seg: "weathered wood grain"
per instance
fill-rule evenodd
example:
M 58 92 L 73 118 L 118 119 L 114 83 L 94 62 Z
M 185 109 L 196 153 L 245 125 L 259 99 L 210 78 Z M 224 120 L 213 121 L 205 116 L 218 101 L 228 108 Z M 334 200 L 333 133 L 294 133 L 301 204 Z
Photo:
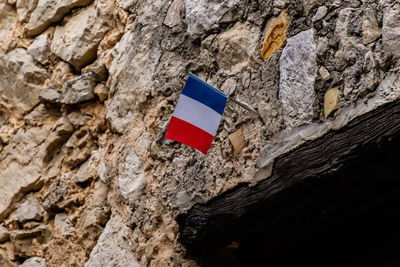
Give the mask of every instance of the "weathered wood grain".
M 382 150 L 391 150 L 390 155 L 394 153 L 391 149 L 396 148 L 400 143 L 400 100 L 382 106 L 375 110 L 356 118 L 339 130 L 331 130 L 318 139 L 305 143 L 293 151 L 285 154 L 276 159 L 272 176 L 252 187 L 242 184 L 205 204 L 195 206 L 186 214 L 181 215 L 178 221 L 180 225 L 181 242 L 191 251 L 208 250 L 221 247 L 234 240 L 240 239 L 285 222 L 290 219 L 292 215 L 303 211 L 307 205 L 314 205 L 316 201 L 324 198 L 324 191 L 316 192 L 311 188 L 323 188 L 325 181 L 332 181 L 325 185 L 331 187 L 325 189 L 334 192 L 346 191 L 346 197 L 342 204 L 337 204 L 338 209 L 346 207 L 348 203 L 360 201 L 365 193 L 364 199 L 369 199 L 372 191 L 381 185 L 375 180 L 363 183 L 364 176 L 368 174 L 370 166 L 365 166 L 365 172 L 362 177 L 357 177 L 357 172 L 346 170 L 356 165 L 362 168 L 363 161 L 370 165 L 374 164 L 373 156 L 379 155 Z M 356 214 L 359 206 L 355 205 L 352 212 Z M 306 195 L 309 190 L 314 195 Z M 344 220 L 349 217 L 343 216 Z M 337 201 L 340 201 L 340 194 Z M 297 196 L 301 197 L 296 201 Z M 315 183 L 320 184 L 315 187 Z

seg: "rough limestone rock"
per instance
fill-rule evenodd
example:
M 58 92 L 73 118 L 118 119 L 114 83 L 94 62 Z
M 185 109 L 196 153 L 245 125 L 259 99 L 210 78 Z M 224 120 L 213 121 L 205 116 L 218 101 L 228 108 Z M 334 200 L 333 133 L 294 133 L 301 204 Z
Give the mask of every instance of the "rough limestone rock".
M 134 254 L 132 250 L 132 245 L 126 237 L 130 235 L 131 230 L 123 223 L 121 217 L 118 215 L 113 215 L 107 224 L 96 245 L 90 254 L 89 259 L 85 265 L 85 267 L 110 266 L 130 266 L 135 267 L 139 265 Z
M 52 234 L 50 230 L 47 226 L 42 224 L 32 229 L 28 230 L 18 230 L 10 231 L 10 239 L 13 245 L 14 250 L 17 255 L 24 258 L 36 256 L 32 248 L 37 244 L 44 244 L 48 243 L 51 238 Z
M 31 15 L 30 19 L 27 25 L 28 33 L 31 36 L 37 35 L 44 31 L 50 24 L 58 21 L 62 19 L 66 13 L 68 13 L 72 8 L 82 6 L 88 5 L 92 0 L 68 0 L 64 1 L 50 0 L 39 0 L 35 9 Z
M 139 35 L 132 31 L 125 33 L 120 42 L 115 47 L 115 56 L 110 69 L 110 74 L 111 78 L 109 88 L 116 91 L 110 104 L 107 109 L 106 118 L 110 124 L 112 131 L 119 133 L 125 132 L 128 128 L 131 121 L 134 110 L 139 104 L 145 102 L 147 98 L 151 93 L 154 81 L 153 77 L 161 55 L 161 49 L 158 44 L 153 43 L 156 33 L 154 30 L 154 26 L 146 26 L 142 28 Z M 158 23 L 161 25 L 162 21 Z
M 90 121 L 91 117 L 87 115 L 85 115 L 78 111 L 74 111 L 70 113 L 69 113 L 67 117 L 70 122 L 73 126 L 74 128 L 78 128 L 81 126 L 85 125 Z
M 21 48 L 17 48 L 7 54 L 0 54 L 0 95 L 9 99 L 8 104 L 11 106 L 9 110 L 5 110 L 4 106 L 0 106 L 0 110 L 4 113 L 13 113 L 13 116 L 20 116 L 30 110 L 39 103 L 38 95 L 43 91 L 43 83 L 49 76 L 46 70 L 36 65 L 32 57 L 28 54 L 26 50 Z
M 363 30 L 363 43 L 366 44 L 373 42 L 379 38 L 381 34 L 381 30 L 376 19 L 373 9 L 369 8 L 364 10 L 363 17 L 363 26 L 362 24 Z
M 107 161 L 101 161 L 99 165 L 99 169 L 98 171 L 100 180 L 104 183 L 106 184 L 109 183 L 114 176 L 118 174 L 117 173 L 116 169 L 113 165 L 113 164 Z
M 201 34 L 210 29 L 215 25 L 219 23 L 228 22 L 233 21 L 237 15 L 237 11 L 233 7 L 240 1 L 236 0 L 225 0 L 221 1 L 209 0 L 202 0 L 198 1 L 194 0 L 185 0 L 186 12 L 186 18 L 188 25 L 187 32 L 192 35 L 197 34 Z
M 70 236 L 73 232 L 75 229 L 73 225 L 69 219 L 66 213 L 59 213 L 55 215 L 54 223 L 54 227 L 57 228 L 58 226 L 61 230 L 61 234 L 64 236 Z
M 7 257 L 1 254 L 0 255 L 0 266 L 9 267 L 16 267 L 19 265 L 12 263 L 14 262 L 9 261 Z
M 217 42 L 221 53 L 219 55 L 217 58 L 219 67 L 222 69 L 228 70 L 231 72 L 236 73 L 242 71 L 251 66 L 254 61 L 256 61 L 257 55 L 254 51 L 255 51 L 258 45 L 257 43 L 259 38 L 259 31 L 255 28 L 248 24 L 244 24 L 239 22 L 230 29 L 221 34 Z
M 67 197 L 69 193 L 73 188 L 69 185 L 73 184 L 71 182 L 72 173 L 68 172 L 70 173 L 65 173 L 60 177 L 53 182 L 51 187 L 50 188 L 50 193 L 46 198 L 44 201 L 43 206 L 44 208 L 48 213 L 55 214 L 63 209 L 65 204 L 69 202 L 68 201 Z
M 41 93 L 38 97 L 41 102 L 58 103 L 61 95 L 59 92 L 53 89 L 50 89 L 46 91 Z
M 400 3 L 397 2 L 391 6 L 384 9 L 383 21 L 382 32 L 382 40 L 384 48 L 386 52 L 391 53 L 396 56 L 400 56 L 400 48 L 399 44 L 400 36 L 400 26 L 398 22 L 400 19 Z
M 16 5 L 18 17 L 20 22 L 25 22 L 29 20 L 30 15 L 35 8 L 36 8 L 38 1 L 39 0 L 17 0 Z
M 96 82 L 94 78 L 92 73 L 88 73 L 80 76 L 74 79 L 67 82 L 66 90 L 62 93 L 59 99 L 59 102 L 65 104 L 77 104 L 82 102 L 91 100 L 95 99 L 94 89 L 96 85 Z
M 181 11 L 183 7 L 183 0 L 174 0 L 170 6 L 168 10 L 167 14 L 164 21 L 164 24 L 172 28 L 180 24 L 182 19 L 181 16 Z
M 38 36 L 33 43 L 29 46 L 28 51 L 29 55 L 30 55 L 38 62 L 42 64 L 46 64 L 49 62 L 50 52 L 50 39 L 48 34 L 43 34 L 39 36 Z
M 87 182 L 90 178 L 89 174 L 88 176 L 89 169 L 90 159 L 89 159 L 80 165 L 78 172 L 75 174 L 74 178 L 75 182 L 80 183 L 82 183 Z
M 328 11 L 328 8 L 326 6 L 322 6 L 320 7 L 319 7 L 317 11 L 313 17 L 312 20 L 312 22 L 316 22 L 316 21 L 320 20 L 325 17 Z
M 286 117 L 286 123 L 288 127 L 293 127 L 312 122 L 313 112 L 313 106 L 315 99 L 314 84 L 317 72 L 316 57 L 316 47 L 314 39 L 314 30 L 312 29 L 300 33 L 288 39 L 287 44 L 282 53 L 280 60 L 280 85 L 279 96 L 281 100 Z
M 99 99 L 101 103 L 102 102 L 103 102 L 108 98 L 109 94 L 109 89 L 103 84 L 99 84 L 95 87 L 94 92 Z
M 47 262 L 45 258 L 37 257 L 33 257 L 24 261 L 24 263 L 18 267 L 48 267 Z
M 17 18 L 13 9 L 10 5 L 7 5 L 6 1 L 2 1 L 0 4 L 0 51 L 5 37 L 7 33 L 14 25 L 17 21 Z
M 78 69 L 94 60 L 96 57 L 96 49 L 106 33 L 110 28 L 112 24 L 112 18 L 102 14 L 95 6 L 91 6 L 71 18 L 65 26 L 60 26 L 56 28 L 51 46 L 51 51 L 64 60 L 72 64 L 77 69 Z
M 6 217 L 14 207 L 16 202 L 20 199 L 24 192 L 37 188 L 37 184 L 42 172 L 42 157 L 39 150 L 49 134 L 51 127 L 47 125 L 43 127 L 34 127 L 27 129 L 21 128 L 11 140 L 12 145 L 6 146 L 0 158 L 0 187 L 3 190 L 0 196 L 0 220 Z
M 119 188 L 123 197 L 127 200 L 133 203 L 137 198 L 139 194 L 139 189 L 143 182 L 144 178 L 144 174 L 143 163 L 142 163 L 132 147 L 127 151 L 126 159 L 125 157 L 125 162 L 121 171 L 118 178 Z
M 282 159 L 293 148 L 333 129 L 339 129 L 355 116 L 371 111 L 381 104 L 399 100 L 398 2 L 389 0 L 376 1 L 268 0 L 143 0 L 3 0 L 0 6 L 0 266 L 16 266 L 35 257 L 46 259 L 48 266 L 200 266 L 182 246 L 179 217 L 201 203 L 211 203 L 228 191 L 235 192 L 238 187 L 256 186 L 275 171 L 274 159 Z M 195 74 L 231 96 L 253 107 L 259 117 L 228 101 L 217 133 L 207 156 L 185 145 L 163 138 L 189 72 Z M 45 210 L 40 217 L 34 207 L 23 212 L 26 199 L 38 199 Z M 242 132 L 238 148 L 229 142 L 239 128 Z
M 35 198 L 29 198 L 23 203 L 18 207 L 16 215 L 17 219 L 22 223 L 24 223 L 28 221 L 39 221 L 44 218 L 43 217 L 43 209 L 40 202 Z
M 5 227 L 1 226 L 0 227 L 0 243 L 2 243 L 8 240 L 9 240 L 9 233 L 7 229 Z

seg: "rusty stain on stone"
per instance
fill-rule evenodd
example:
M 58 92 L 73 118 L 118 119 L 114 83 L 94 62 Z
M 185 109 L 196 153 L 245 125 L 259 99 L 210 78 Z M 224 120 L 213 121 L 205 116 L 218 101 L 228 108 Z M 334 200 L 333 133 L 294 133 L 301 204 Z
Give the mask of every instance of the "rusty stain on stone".
M 290 19 L 288 13 L 284 9 L 278 17 L 273 17 L 267 22 L 264 42 L 261 51 L 261 55 L 264 60 L 268 59 L 272 54 L 272 53 L 276 51 L 284 45 L 286 41 L 286 32 L 288 28 Z
M 325 119 L 329 117 L 332 113 L 338 109 L 339 109 L 339 88 L 337 87 L 329 89 L 325 94 L 324 101 L 324 115 Z
M 234 154 L 235 156 L 239 154 L 245 147 L 246 146 L 244 137 L 242 129 L 240 128 L 228 136 L 229 139 L 234 149 Z

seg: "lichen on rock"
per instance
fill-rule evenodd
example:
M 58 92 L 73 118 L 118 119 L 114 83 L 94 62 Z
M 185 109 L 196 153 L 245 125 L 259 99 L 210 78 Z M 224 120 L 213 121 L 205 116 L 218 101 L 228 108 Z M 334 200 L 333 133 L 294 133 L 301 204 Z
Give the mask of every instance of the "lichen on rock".
M 271 55 L 273 53 L 282 47 L 286 42 L 286 33 L 289 26 L 290 18 L 286 10 L 284 9 L 278 17 L 274 17 L 269 20 L 266 25 L 266 29 L 264 41 L 261 50 L 261 55 L 264 60 L 268 59 Z

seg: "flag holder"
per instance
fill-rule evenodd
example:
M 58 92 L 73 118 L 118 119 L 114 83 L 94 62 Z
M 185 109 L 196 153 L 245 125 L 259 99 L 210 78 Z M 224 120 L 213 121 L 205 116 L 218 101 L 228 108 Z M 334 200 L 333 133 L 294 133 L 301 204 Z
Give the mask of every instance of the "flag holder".
M 249 111 L 250 112 L 251 112 L 257 115 L 257 117 L 260 117 L 260 114 L 254 109 L 249 105 L 239 101 L 233 98 L 229 97 L 228 96 L 228 100 L 229 100 L 234 103 Z

